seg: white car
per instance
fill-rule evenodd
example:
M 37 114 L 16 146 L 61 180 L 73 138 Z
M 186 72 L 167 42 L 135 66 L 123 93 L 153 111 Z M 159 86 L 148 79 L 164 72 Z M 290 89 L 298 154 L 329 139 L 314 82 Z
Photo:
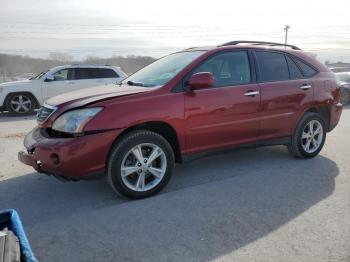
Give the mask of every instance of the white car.
M 62 66 L 53 68 L 46 72 L 43 72 L 36 76 L 27 80 L 11 82 L 0 84 L 0 111 L 9 111 L 11 114 L 20 115 L 32 113 L 35 109 L 40 107 L 48 98 L 64 93 L 95 86 L 112 84 L 116 84 L 125 79 L 127 76 L 119 67 L 111 66 L 72 65 Z

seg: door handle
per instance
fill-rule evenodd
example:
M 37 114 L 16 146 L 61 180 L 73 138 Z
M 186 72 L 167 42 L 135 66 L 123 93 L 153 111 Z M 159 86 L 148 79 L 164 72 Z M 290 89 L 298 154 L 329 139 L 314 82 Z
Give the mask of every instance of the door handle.
M 244 94 L 245 96 L 254 97 L 254 96 L 259 94 L 259 91 L 255 91 L 249 90 L 251 91 L 248 91 Z
M 97 80 L 96 82 L 100 83 L 104 81 L 101 80 Z
M 300 87 L 300 88 L 304 90 L 307 90 L 311 88 L 312 86 L 308 84 L 305 84 Z
M 75 84 L 75 82 L 73 81 L 69 81 L 68 84 Z

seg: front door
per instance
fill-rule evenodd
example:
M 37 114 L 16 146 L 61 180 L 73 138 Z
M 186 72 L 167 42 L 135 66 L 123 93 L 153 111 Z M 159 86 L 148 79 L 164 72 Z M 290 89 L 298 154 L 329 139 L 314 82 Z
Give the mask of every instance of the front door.
M 201 72 L 211 72 L 214 77 L 214 86 L 206 89 L 197 90 L 192 94 L 185 94 L 186 143 L 187 145 L 186 153 L 191 153 L 243 143 L 250 142 L 258 139 L 260 126 L 260 89 L 253 79 L 247 51 L 228 51 L 214 55 L 215 56 L 209 58 L 190 74 Z
M 73 73 L 72 69 L 71 69 L 65 68 L 67 69 L 62 69 L 54 73 L 53 74 L 53 80 L 51 80 L 45 79 L 42 86 L 42 91 L 43 101 L 44 101 L 51 97 L 74 90 L 74 87 L 75 83 L 72 78 L 72 73 Z

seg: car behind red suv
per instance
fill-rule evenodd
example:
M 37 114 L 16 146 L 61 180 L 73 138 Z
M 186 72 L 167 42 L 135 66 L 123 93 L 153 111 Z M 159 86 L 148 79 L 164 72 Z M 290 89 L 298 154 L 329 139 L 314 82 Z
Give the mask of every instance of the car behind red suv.
M 111 187 L 122 195 L 133 198 L 147 197 L 160 191 L 170 179 L 174 164 L 203 153 L 244 145 L 286 145 L 292 155 L 299 158 L 310 158 L 316 156 L 323 147 L 327 132 L 331 131 L 338 123 L 343 108 L 339 102 L 340 92 L 333 74 L 329 69 L 295 46 L 265 42 L 235 41 L 218 46 L 202 48 L 190 48 L 164 57 L 149 65 L 132 75 L 117 86 L 84 90 L 61 95 L 48 100 L 39 111 L 37 116 L 38 126 L 27 135 L 24 142 L 27 152 L 19 152 L 19 158 L 23 163 L 33 166 L 38 172 L 52 175 L 70 180 L 76 180 L 107 175 Z

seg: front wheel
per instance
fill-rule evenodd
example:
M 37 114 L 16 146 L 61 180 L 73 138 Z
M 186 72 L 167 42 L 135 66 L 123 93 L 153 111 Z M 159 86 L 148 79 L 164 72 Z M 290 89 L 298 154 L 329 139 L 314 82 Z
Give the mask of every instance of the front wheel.
M 294 156 L 300 158 L 308 158 L 315 157 L 321 150 L 324 144 L 326 137 L 326 133 L 325 122 L 323 118 L 319 114 L 310 112 L 306 113 L 300 121 L 295 131 L 290 145 L 288 145 L 289 152 Z
M 36 106 L 36 103 L 32 95 L 25 93 L 16 93 L 9 95 L 9 96 L 7 100 L 6 107 L 10 114 L 13 115 L 27 115 L 33 113 L 34 110 Z
M 134 131 L 121 138 L 121 140 L 114 145 L 111 151 L 107 167 L 108 181 L 113 190 L 124 196 L 135 199 L 148 197 L 157 193 L 164 188 L 170 179 L 175 161 L 172 148 L 167 140 L 158 134 L 150 131 L 142 130 L 138 131 Z

